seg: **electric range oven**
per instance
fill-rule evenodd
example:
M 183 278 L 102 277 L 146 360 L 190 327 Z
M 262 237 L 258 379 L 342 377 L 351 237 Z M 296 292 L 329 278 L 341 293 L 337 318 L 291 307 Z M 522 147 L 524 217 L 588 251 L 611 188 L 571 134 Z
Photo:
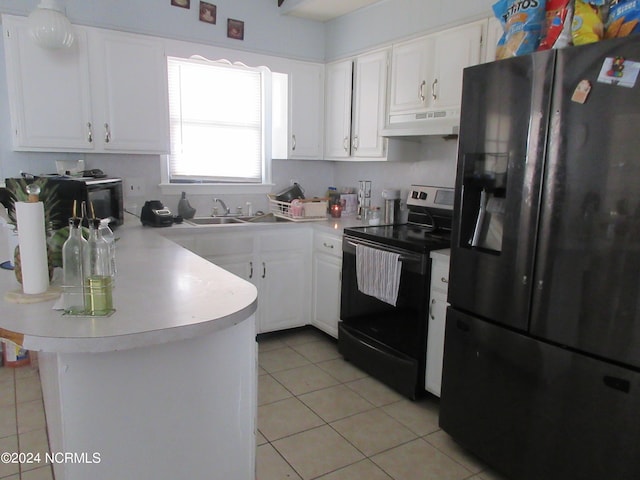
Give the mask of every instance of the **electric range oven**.
M 344 358 L 405 396 L 414 399 L 424 394 L 424 381 L 428 327 L 428 312 L 431 264 L 429 254 L 433 250 L 449 248 L 454 190 L 449 188 L 412 185 L 408 196 L 409 220 L 407 224 L 354 227 L 345 229 L 343 239 L 343 256 L 341 302 L 338 342 L 339 351 Z M 359 286 L 357 267 L 358 245 L 396 254 L 401 265 L 400 278 L 395 305 L 362 292 Z

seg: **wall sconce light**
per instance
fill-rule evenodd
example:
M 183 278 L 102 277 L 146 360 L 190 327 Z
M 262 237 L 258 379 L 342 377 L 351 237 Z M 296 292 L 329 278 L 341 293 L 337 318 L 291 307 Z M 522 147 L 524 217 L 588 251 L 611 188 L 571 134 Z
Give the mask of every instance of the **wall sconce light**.
M 50 49 L 70 48 L 74 41 L 74 37 L 73 28 L 68 18 L 66 17 L 64 9 L 58 0 L 42 0 L 37 7 L 28 17 L 29 30 L 32 37 L 36 43 L 42 47 Z

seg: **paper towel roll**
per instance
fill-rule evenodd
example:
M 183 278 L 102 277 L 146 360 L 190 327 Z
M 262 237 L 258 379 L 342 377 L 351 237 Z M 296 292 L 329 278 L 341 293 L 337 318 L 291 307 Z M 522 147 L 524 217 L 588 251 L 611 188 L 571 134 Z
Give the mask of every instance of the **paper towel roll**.
M 45 221 L 43 203 L 39 202 L 30 203 L 16 202 L 15 206 L 18 231 L 18 239 L 20 250 L 23 292 L 27 294 L 40 294 L 47 291 L 49 284 L 48 264 L 47 255 Z

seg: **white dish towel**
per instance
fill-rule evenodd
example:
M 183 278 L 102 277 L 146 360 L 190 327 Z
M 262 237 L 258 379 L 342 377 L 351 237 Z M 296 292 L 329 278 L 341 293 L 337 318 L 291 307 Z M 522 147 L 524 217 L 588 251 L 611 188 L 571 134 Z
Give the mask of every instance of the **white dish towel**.
M 396 306 L 400 282 L 402 264 L 401 263 L 399 254 L 391 252 L 376 249 L 362 245 L 356 245 L 356 273 L 358 288 L 360 292 L 374 297 L 386 303 Z

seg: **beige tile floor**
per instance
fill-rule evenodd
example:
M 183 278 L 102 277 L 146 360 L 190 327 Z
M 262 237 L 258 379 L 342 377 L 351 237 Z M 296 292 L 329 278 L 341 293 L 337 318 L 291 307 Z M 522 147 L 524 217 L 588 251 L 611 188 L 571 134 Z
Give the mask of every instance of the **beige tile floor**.
M 340 480 L 507 480 L 488 469 L 478 460 L 458 446 L 438 425 L 438 399 L 431 397 L 415 402 L 406 399 L 342 359 L 338 352 L 335 340 L 314 329 L 309 328 L 259 337 L 258 436 L 257 459 L 257 480 L 305 479 Z
M 30 366 L 25 366 L 14 369 L 4 367 L 0 368 L 0 452 L 33 454 L 32 460 L 36 460 L 36 454 L 40 453 L 40 462 L 35 461 L 22 463 L 6 463 L 0 460 L 0 478 L 4 480 L 53 480 L 52 468 L 50 464 L 45 463 L 45 453 L 48 449 L 48 441 L 39 375 L 36 362 Z
M 438 401 L 433 396 L 416 402 L 407 400 L 342 359 L 338 352 L 335 340 L 312 328 L 262 336 L 259 340 L 257 480 L 298 480 L 302 479 L 343 480 L 507 480 L 489 470 L 479 461 L 456 445 L 438 426 Z M 46 425 L 37 365 L 15 369 L 0 367 L 0 452 L 44 453 L 48 447 Z M 0 480 L 53 480 L 52 467 L 41 463 L 17 464 L 0 462 Z

